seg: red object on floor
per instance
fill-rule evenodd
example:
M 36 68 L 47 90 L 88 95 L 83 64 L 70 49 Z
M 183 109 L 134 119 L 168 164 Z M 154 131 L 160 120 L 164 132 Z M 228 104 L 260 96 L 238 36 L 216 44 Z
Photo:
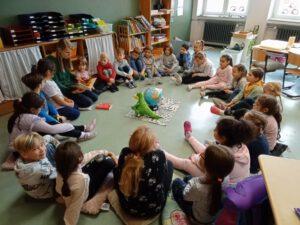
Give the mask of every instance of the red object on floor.
M 112 106 L 112 104 L 108 103 L 100 103 L 102 104 L 98 104 L 96 107 L 96 109 L 105 110 L 110 110 Z
M 190 122 L 189 121 L 185 121 L 184 124 L 184 136 L 185 134 L 185 137 L 188 132 L 191 133 L 192 131 L 192 127 Z
M 221 111 L 218 107 L 214 106 L 211 106 L 210 110 L 211 112 L 212 113 L 218 115 L 222 114 L 221 113 Z

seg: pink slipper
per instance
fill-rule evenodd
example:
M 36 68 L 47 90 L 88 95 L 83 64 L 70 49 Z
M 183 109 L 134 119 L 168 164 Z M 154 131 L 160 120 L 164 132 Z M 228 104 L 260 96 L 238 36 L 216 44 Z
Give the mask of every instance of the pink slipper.
M 219 108 L 215 106 L 211 106 L 210 110 L 211 112 L 212 113 L 217 115 L 221 115 L 222 114 L 220 109 Z
M 184 124 L 184 133 L 185 137 L 189 136 L 192 131 L 192 127 L 190 122 L 189 121 L 185 121 Z

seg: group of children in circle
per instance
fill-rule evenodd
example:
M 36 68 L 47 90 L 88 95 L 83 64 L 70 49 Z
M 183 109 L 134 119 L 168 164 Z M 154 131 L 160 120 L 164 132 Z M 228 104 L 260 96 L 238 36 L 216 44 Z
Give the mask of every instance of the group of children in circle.
M 13 161 L 13 167 L 20 183 L 27 194 L 35 199 L 58 198 L 62 199 L 66 207 L 64 218 L 65 224 L 76 224 L 81 211 L 93 214 L 100 212 L 102 201 L 99 200 L 100 189 L 109 173 L 114 172 L 114 186 L 117 192 L 122 209 L 130 215 L 142 218 L 154 217 L 164 209 L 170 187 L 172 189 L 173 197 L 183 211 L 193 220 L 208 224 L 213 222 L 221 208 L 222 188 L 235 185 L 244 179 L 260 172 L 258 156 L 262 154 L 270 154 L 280 136 L 280 129 L 282 106 L 280 96 L 280 84 L 273 82 L 264 84 L 262 80 L 264 73 L 261 69 L 251 69 L 248 74 L 245 66 L 240 64 L 232 66 L 232 59 L 228 54 L 220 57 L 220 66 L 214 76 L 212 64 L 204 52 L 204 42 L 196 41 L 194 48 L 195 52 L 191 63 L 187 45 L 183 45 L 177 57 L 173 53 L 172 47 L 168 46 L 164 48 L 164 54 L 160 60 L 161 64 L 157 67 L 150 47 L 145 47 L 143 57 L 138 49 L 134 49 L 128 63 L 123 49 L 118 49 L 114 66 L 110 62 L 106 53 L 102 53 L 97 67 L 98 77 L 90 91 L 74 88 L 78 82 L 87 82 L 90 78 L 86 71 L 87 61 L 81 57 L 75 77 L 71 72 L 69 62 L 70 44 L 68 40 L 64 39 L 58 43 L 56 55 L 40 60 L 30 73 L 23 77 L 22 82 L 32 91 L 24 94 L 21 100 L 14 102 L 15 111 L 8 121 L 9 146 L 13 153 L 8 165 Z M 102 92 L 108 90 L 112 92 L 118 91 L 117 83 L 123 82 L 128 88 L 135 88 L 137 79 L 145 80 L 150 84 L 162 83 L 161 75 L 170 75 L 177 85 L 186 84 L 189 91 L 199 88 L 201 97 L 207 95 L 213 98 L 214 105 L 210 112 L 220 115 L 228 115 L 219 119 L 214 130 L 214 141 L 203 144 L 193 136 L 192 125 L 189 121 L 185 121 L 183 127 L 184 137 L 195 152 L 188 158 L 181 158 L 171 154 L 162 148 L 157 137 L 148 126 L 140 126 L 131 135 L 128 146 L 123 149 L 117 158 L 112 152 L 98 150 L 83 154 L 79 145 L 73 141 L 59 142 L 52 135 L 57 134 L 83 141 L 95 137 L 96 119 L 92 120 L 89 124 L 76 126 L 66 121 L 78 118 L 81 110 L 89 110 L 91 105 L 98 100 L 98 95 Z M 184 171 L 191 176 L 172 181 L 173 168 Z

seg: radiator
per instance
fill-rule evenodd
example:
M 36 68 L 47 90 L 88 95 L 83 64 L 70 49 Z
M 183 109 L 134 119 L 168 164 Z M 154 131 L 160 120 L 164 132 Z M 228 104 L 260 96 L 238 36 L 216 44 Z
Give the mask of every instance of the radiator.
M 235 31 L 236 23 L 225 23 L 221 21 L 209 21 L 205 22 L 205 23 L 203 39 L 206 43 L 211 44 L 223 46 L 227 46 L 230 42 L 232 34 Z
M 279 27 L 277 28 L 277 32 L 276 39 L 278 40 L 282 40 L 286 41 L 288 40 L 290 36 L 296 36 L 296 42 L 300 41 L 300 28 L 296 27 Z

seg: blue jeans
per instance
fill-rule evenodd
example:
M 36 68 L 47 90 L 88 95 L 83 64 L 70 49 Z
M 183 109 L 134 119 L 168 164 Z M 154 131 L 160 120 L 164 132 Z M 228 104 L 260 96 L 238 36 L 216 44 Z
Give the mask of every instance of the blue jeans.
M 98 96 L 94 93 L 91 91 L 87 90 L 82 93 L 78 94 L 74 94 L 70 93 L 66 96 L 73 100 L 78 107 L 82 108 L 86 108 L 90 106 L 95 102 L 98 100 Z
M 179 178 L 175 179 L 172 184 L 172 191 L 174 199 L 186 215 L 190 217 L 193 217 L 192 208 L 193 202 L 188 201 L 184 200 L 183 192 L 188 182 L 192 177 L 190 176 L 188 176 L 183 179 L 183 180 Z
M 80 115 L 80 111 L 78 110 L 77 106 L 72 107 L 66 106 L 63 107 L 59 109 L 58 110 L 59 115 L 66 117 L 67 119 L 72 121 L 73 120 L 77 119 Z

